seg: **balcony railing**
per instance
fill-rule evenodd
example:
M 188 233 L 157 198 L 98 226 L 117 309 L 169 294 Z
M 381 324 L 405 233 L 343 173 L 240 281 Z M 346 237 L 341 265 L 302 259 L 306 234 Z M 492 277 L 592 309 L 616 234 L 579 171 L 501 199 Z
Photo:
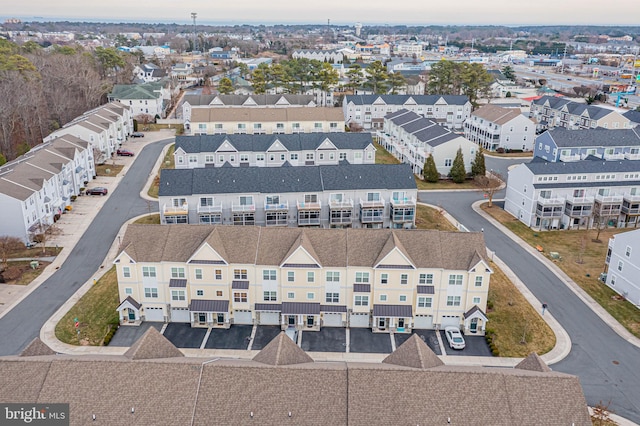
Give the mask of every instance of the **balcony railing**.
M 597 194 L 594 199 L 600 203 L 621 203 L 623 200 L 623 195 L 611 194 L 613 195 L 601 195 Z
M 579 161 L 582 159 L 580 155 L 579 154 L 563 155 L 561 153 L 560 157 L 560 161 L 564 162 Z
M 537 202 L 542 205 L 545 206 L 560 205 L 564 205 L 565 201 L 565 198 L 561 197 L 548 198 L 538 197 L 538 198 Z
M 320 217 L 298 217 L 298 225 L 301 226 L 310 225 L 312 226 L 321 224 L 321 220 Z
M 629 153 L 625 153 L 625 159 L 632 160 L 640 160 L 640 153 L 634 153 L 636 154 Z
M 623 197 L 624 201 L 627 201 L 631 203 L 635 203 L 640 202 L 640 194 L 636 194 L 624 193 Z
M 320 201 L 316 202 L 311 202 L 297 201 L 297 208 L 300 210 L 320 210 L 321 208 L 321 203 Z
M 167 205 L 167 204 L 163 205 L 163 214 L 166 215 L 183 215 L 188 214 L 188 203 L 185 203 L 180 206 Z
M 385 200 L 382 198 L 378 199 L 380 200 L 366 201 L 360 198 L 360 204 L 361 208 L 377 208 L 384 207 L 385 205 Z
M 581 204 L 579 205 L 589 204 L 593 204 L 594 200 L 594 196 L 589 196 L 577 197 L 567 196 L 565 201 L 574 205 Z
M 551 218 L 558 217 L 562 217 L 563 213 L 563 208 L 558 206 L 550 207 L 543 208 L 539 203 L 536 210 L 536 215 L 540 217 Z
M 353 208 L 354 204 L 352 199 L 348 199 L 346 200 L 331 200 L 329 201 L 329 205 L 330 209 L 340 209 Z
M 416 205 L 416 199 L 413 197 L 406 197 L 402 199 L 391 199 L 390 201 L 393 207 L 397 207 L 414 206 Z
M 264 207 L 266 211 L 269 211 L 288 210 L 289 206 L 288 201 L 285 201 L 281 203 L 272 204 L 274 203 L 267 203 L 265 200 Z
M 606 154 L 605 152 L 604 157 L 604 159 L 607 160 L 620 160 L 625 159 L 625 155 L 624 153 L 610 154 Z
M 352 223 L 354 218 L 350 215 L 346 216 L 334 216 L 330 217 L 330 223 L 333 224 L 341 224 Z
M 222 207 L 221 202 L 220 204 L 206 205 L 202 205 L 198 204 L 197 209 L 197 213 L 221 213 L 222 211 Z
M 232 207 L 232 211 L 235 212 L 255 212 L 256 209 L 255 204 L 233 204 Z

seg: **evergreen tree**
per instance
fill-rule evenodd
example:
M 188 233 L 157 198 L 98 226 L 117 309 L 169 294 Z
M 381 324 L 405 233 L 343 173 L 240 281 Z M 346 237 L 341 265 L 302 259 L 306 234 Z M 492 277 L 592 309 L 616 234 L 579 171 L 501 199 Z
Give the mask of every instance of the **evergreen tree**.
M 437 183 L 439 179 L 439 175 L 433 156 L 429 155 L 426 160 L 423 169 L 423 176 L 425 181 L 432 183 Z
M 449 175 L 452 179 L 454 183 L 463 183 L 466 177 L 466 172 L 464 164 L 464 160 L 461 147 L 459 148 L 456 154 L 456 156 L 452 164 Z
M 481 149 L 478 149 L 475 158 L 472 163 L 471 172 L 474 177 L 480 175 L 485 175 L 486 173 L 485 159 Z
M 218 87 L 218 91 L 223 94 L 229 94 L 233 93 L 234 89 L 233 83 L 231 79 L 227 77 L 223 77 L 219 82 Z

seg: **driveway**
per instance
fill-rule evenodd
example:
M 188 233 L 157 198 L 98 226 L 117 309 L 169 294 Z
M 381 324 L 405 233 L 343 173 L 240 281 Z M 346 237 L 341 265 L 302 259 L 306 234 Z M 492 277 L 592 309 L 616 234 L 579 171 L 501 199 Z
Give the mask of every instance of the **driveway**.
M 257 327 L 252 346 L 252 350 L 260 350 L 264 348 L 267 344 L 281 332 L 280 326 L 268 326 L 262 325 Z
M 437 356 L 442 354 L 442 352 L 436 335 L 436 331 L 432 330 L 424 330 L 414 329 L 411 334 L 407 333 L 395 333 L 394 336 L 396 347 L 397 348 L 402 344 L 413 334 L 417 334 Z
M 131 347 L 150 327 L 153 327 L 160 331 L 164 323 L 160 322 L 144 322 L 139 326 L 120 326 L 109 343 L 109 346 Z
M 391 338 L 388 333 L 373 333 L 371 329 L 365 328 L 350 328 L 350 352 L 357 353 L 392 353 Z
M 445 348 L 446 355 L 459 356 L 482 356 L 491 357 L 493 356 L 484 336 L 472 336 L 466 335 L 464 336 L 465 342 L 465 348 L 461 350 L 455 350 L 450 347 L 443 331 L 439 331 Z
M 302 335 L 301 348 L 306 351 L 317 352 L 346 352 L 346 329 L 338 327 L 324 327 L 319 331 L 303 331 Z
M 192 328 L 189 323 L 169 323 L 163 335 L 178 348 L 194 348 L 198 349 L 200 348 L 206 334 L 207 330 L 206 328 Z
M 253 326 L 249 325 L 233 325 L 228 329 L 212 329 L 208 339 L 205 345 L 205 349 L 247 349 L 252 331 Z

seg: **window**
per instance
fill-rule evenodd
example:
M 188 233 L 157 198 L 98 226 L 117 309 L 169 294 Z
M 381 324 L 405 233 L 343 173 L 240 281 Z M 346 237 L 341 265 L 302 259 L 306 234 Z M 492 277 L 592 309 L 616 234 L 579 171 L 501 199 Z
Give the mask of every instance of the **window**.
M 626 246 L 625 256 L 629 258 L 631 254 L 632 249 L 631 246 Z
M 253 196 L 240 196 L 239 199 L 239 204 L 242 206 L 252 206 L 253 204 Z
M 419 284 L 425 285 L 428 284 L 433 284 L 433 274 L 420 274 L 419 277 Z
M 248 163 L 249 161 L 249 155 L 247 154 L 241 154 L 240 157 L 240 162 L 243 163 Z
M 199 162 L 198 161 L 198 159 L 196 155 L 190 155 L 188 158 L 188 160 L 190 164 L 195 163 Z
M 325 299 L 327 303 L 339 303 L 339 293 L 326 293 L 326 297 Z
M 199 280 L 203 279 L 203 274 L 202 269 L 198 268 L 196 269 L 195 270 L 195 277 L 198 281 Z
M 263 280 L 266 281 L 275 281 L 276 279 L 276 270 L 263 270 Z
M 324 153 L 319 153 L 319 160 L 324 160 Z
M 447 299 L 447 306 L 460 306 L 460 302 L 461 298 L 460 296 L 448 296 Z
M 214 163 L 214 156 L 212 155 L 205 155 L 205 163 Z
M 286 159 L 286 154 L 280 154 L 280 159 L 281 161 L 285 161 Z
M 313 272 L 307 272 L 307 282 L 309 283 L 313 283 L 315 280 L 315 273 Z
M 265 159 L 265 155 L 263 154 L 256 154 L 256 161 L 264 161 Z
M 326 274 L 326 282 L 339 282 L 340 278 L 340 272 L 332 271 L 327 271 Z
M 158 298 L 158 289 L 156 288 L 144 288 L 145 297 L 148 298 Z
M 185 272 L 184 268 L 180 267 L 172 267 L 171 270 L 171 278 L 185 278 Z
M 223 291 L 219 290 L 217 291 L 216 292 L 216 296 L 218 297 L 222 297 L 223 295 Z
M 247 280 L 247 270 L 245 269 L 234 269 L 234 279 L 237 280 Z
M 379 296 L 379 300 L 382 301 L 387 301 L 387 296 L 386 294 L 382 294 Z
M 215 279 L 218 280 L 222 280 L 222 270 L 218 269 L 216 269 L 215 272 Z
M 154 278 L 156 277 L 156 271 L 155 267 L 151 266 L 143 266 L 142 269 L 143 277 Z
M 381 274 L 380 283 L 383 284 L 388 284 L 388 275 L 387 273 L 383 273 Z
M 307 153 L 306 156 L 306 160 L 311 161 L 315 160 L 314 159 L 314 153 Z
M 417 306 L 420 307 L 427 308 L 431 308 L 432 306 L 432 298 L 430 297 L 418 297 L 418 299 Z
M 171 297 L 172 301 L 182 301 L 186 300 L 185 291 L 183 290 L 172 290 L 171 293 Z
M 476 276 L 475 279 L 475 287 L 479 287 L 482 286 L 483 282 L 483 277 L 481 276 Z
M 610 280 L 610 284 L 613 286 L 615 286 L 616 279 L 616 275 L 612 274 Z
M 275 291 L 264 291 L 263 294 L 263 300 L 266 301 L 276 301 L 277 299 L 277 292 Z
M 623 269 L 624 263 L 622 261 L 618 261 L 617 270 L 619 271 L 623 271 Z
M 125 294 L 130 295 L 132 295 L 133 294 L 132 289 L 133 288 L 128 287 L 126 288 L 125 289 Z
M 196 295 L 199 296 L 204 296 L 204 291 L 205 290 L 199 289 L 197 290 L 196 291 Z
M 130 267 L 123 267 L 122 269 L 123 277 L 128 278 L 132 277 L 131 276 L 131 274 Z
M 358 283 L 369 283 L 369 272 L 356 272 L 355 278 L 355 282 Z
M 213 197 L 201 197 L 200 200 L 200 206 L 203 207 L 208 207 L 213 206 Z
M 463 277 L 462 275 L 450 274 L 449 277 L 449 285 L 462 285 Z
M 307 298 L 308 300 L 312 300 L 315 299 L 315 293 L 311 292 L 308 292 L 307 294 Z
M 245 303 L 247 302 L 247 293 L 245 292 L 234 292 L 234 302 Z
M 298 159 L 298 155 L 299 157 L 298 153 L 291 153 L 290 156 L 290 160 L 295 160 L 297 161 Z
M 357 306 L 368 306 L 369 304 L 369 296 L 367 295 L 356 295 L 355 297 L 355 301 L 354 305 Z
M 294 299 L 295 297 L 295 293 L 293 292 L 288 292 L 287 294 L 287 298 L 290 299 Z
M 404 285 L 408 284 L 408 274 L 401 274 L 400 284 Z
M 288 271 L 287 274 L 287 281 L 290 282 L 294 282 L 295 280 L 295 272 L 293 271 Z
M 342 160 L 346 160 L 347 158 L 347 153 L 345 152 L 340 152 L 339 155 L 339 159 Z
M 402 302 L 406 302 L 407 300 L 407 296 L 405 295 L 400 295 L 399 297 L 399 301 Z
M 304 198 L 304 202 L 307 203 L 317 203 L 317 194 L 305 194 Z
M 479 297 L 475 297 L 472 299 L 472 303 L 477 304 L 475 305 L 480 304 L 481 298 Z
M 450 167 L 452 166 L 452 162 L 453 160 L 449 158 L 448 158 L 444 160 L 444 166 L 446 167 Z

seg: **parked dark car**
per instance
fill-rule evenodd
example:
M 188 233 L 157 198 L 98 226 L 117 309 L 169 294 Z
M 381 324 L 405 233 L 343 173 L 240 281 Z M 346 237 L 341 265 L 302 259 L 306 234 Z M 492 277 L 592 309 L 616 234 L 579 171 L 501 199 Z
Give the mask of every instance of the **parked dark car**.
M 89 189 L 86 191 L 86 195 L 100 195 L 104 196 L 107 195 L 108 191 L 107 188 L 101 187 L 97 187 Z
M 133 132 L 130 136 L 133 138 L 142 138 L 144 137 L 144 133 L 140 132 Z
M 127 156 L 131 157 L 135 154 L 131 151 L 124 149 L 118 149 L 116 153 L 117 153 L 118 156 Z

